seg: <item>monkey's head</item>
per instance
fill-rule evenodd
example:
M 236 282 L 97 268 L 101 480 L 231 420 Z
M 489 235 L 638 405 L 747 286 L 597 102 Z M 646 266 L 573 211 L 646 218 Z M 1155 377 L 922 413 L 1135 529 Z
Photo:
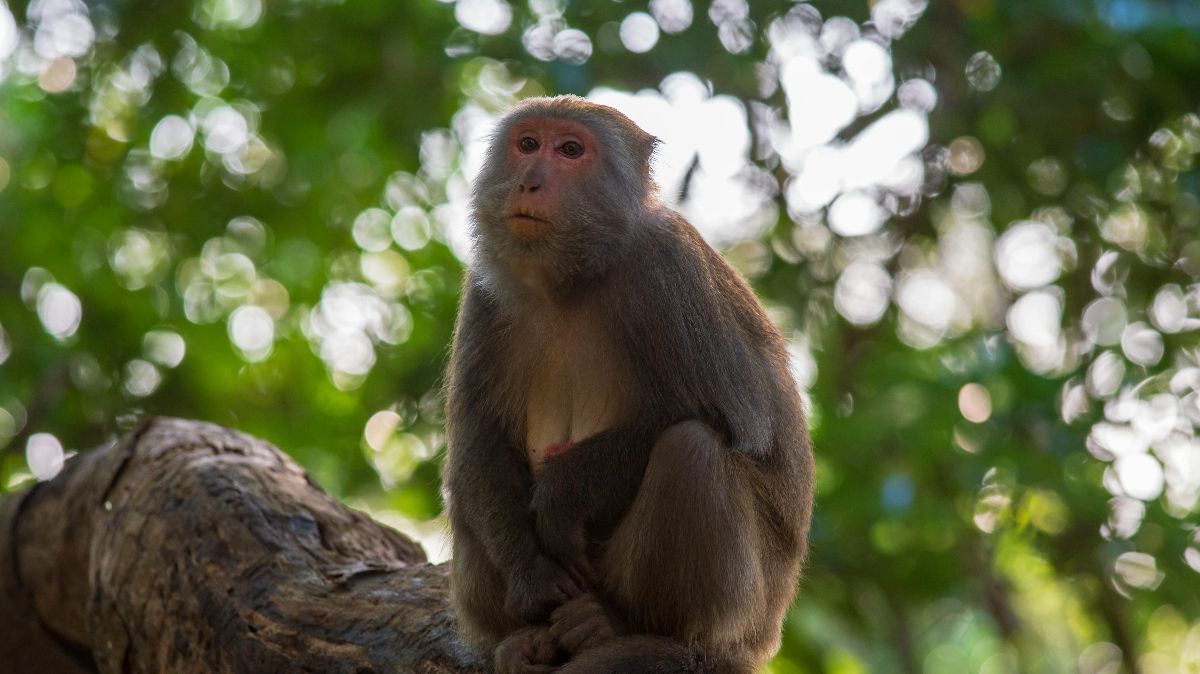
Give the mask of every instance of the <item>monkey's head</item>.
M 499 123 L 483 167 L 475 183 L 473 205 L 477 241 L 485 263 L 542 264 L 560 278 L 597 269 L 627 237 L 625 231 L 640 222 L 657 201 L 650 175 L 650 160 L 657 140 L 616 109 L 573 96 L 528 99 L 519 104 Z

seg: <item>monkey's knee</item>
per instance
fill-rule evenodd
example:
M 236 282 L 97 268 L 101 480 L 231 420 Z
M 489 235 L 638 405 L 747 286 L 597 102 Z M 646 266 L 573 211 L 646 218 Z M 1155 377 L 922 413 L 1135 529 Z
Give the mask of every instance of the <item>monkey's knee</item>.
M 468 530 L 457 530 L 454 534 L 451 567 L 451 600 L 461 627 L 468 640 L 491 646 L 522 625 L 504 610 L 507 586 L 507 580 L 486 555 L 482 546 Z
M 761 566 L 758 557 L 758 526 L 752 494 L 731 462 L 736 461 L 719 433 L 700 421 L 686 421 L 669 427 L 656 441 L 637 497 L 609 541 L 604 558 L 606 588 L 629 614 L 632 628 L 691 639 L 739 641 L 743 636 L 746 612 L 757 610 L 764 588 Z
M 700 468 L 707 467 L 721 460 L 721 452 L 725 450 L 725 438 L 707 423 L 694 419 L 676 423 L 666 428 L 655 441 L 647 470 L 666 471 L 667 477 L 677 474 L 681 468 Z

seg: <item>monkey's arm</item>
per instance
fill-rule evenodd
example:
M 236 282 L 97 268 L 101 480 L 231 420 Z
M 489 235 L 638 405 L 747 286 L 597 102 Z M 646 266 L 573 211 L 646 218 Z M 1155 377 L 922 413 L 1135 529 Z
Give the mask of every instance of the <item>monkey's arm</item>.
M 639 258 L 644 264 L 631 264 L 615 292 L 653 310 L 626 310 L 617 317 L 625 345 L 648 390 L 643 393 L 660 412 L 659 432 L 668 425 L 692 419 L 703 422 L 724 435 L 728 448 L 759 460 L 772 454 L 781 423 L 798 414 L 796 388 L 791 380 L 782 341 L 746 282 L 679 216 L 674 213 L 668 229 L 649 228 L 639 248 L 651 252 Z
M 532 519 L 528 512 L 528 495 L 532 483 L 527 471 L 512 458 L 512 451 L 497 434 L 489 438 L 481 437 L 485 428 L 499 428 L 478 417 L 471 421 L 472 429 L 452 429 L 450 442 L 453 449 L 448 460 L 446 484 L 450 496 L 449 511 L 452 525 L 470 530 L 482 543 L 488 557 L 495 566 L 505 570 L 525 566 L 538 552 Z
M 475 438 L 474 443 L 455 433 L 451 441 L 455 448 L 448 465 L 446 483 L 449 494 L 449 514 L 452 527 L 464 540 L 476 540 L 484 555 L 505 581 L 503 588 L 505 613 L 530 624 L 542 621 L 559 605 L 581 593 L 578 584 L 565 568 L 548 557 L 539 546 L 529 505 L 531 482 L 528 472 L 507 446 L 493 439 Z M 460 578 L 463 583 L 493 582 L 485 578 Z M 456 541 L 456 560 L 463 550 Z M 470 568 L 463 559 L 462 568 Z M 469 455 L 460 459 L 455 454 Z
M 506 607 L 512 614 L 529 621 L 541 619 L 566 598 L 577 595 L 579 590 L 563 569 L 549 560 L 538 545 L 530 502 L 533 481 L 527 464 L 511 444 L 508 433 L 498 415 L 498 406 L 492 388 L 500 380 L 499 359 L 492 346 L 500 329 L 495 311 L 473 282 L 467 284 L 459 326 L 456 331 L 448 391 L 448 428 L 450 449 L 445 476 L 449 496 L 449 514 L 453 528 L 468 530 L 481 544 L 490 562 L 508 578 Z
M 603 539 L 621 519 L 636 495 L 654 442 L 654 430 L 643 424 L 632 424 L 604 431 L 579 441 L 564 452 L 546 460 L 535 482 L 531 507 L 536 519 L 538 538 L 544 550 L 568 568 L 572 575 L 591 584 L 597 579 L 587 557 L 588 534 Z

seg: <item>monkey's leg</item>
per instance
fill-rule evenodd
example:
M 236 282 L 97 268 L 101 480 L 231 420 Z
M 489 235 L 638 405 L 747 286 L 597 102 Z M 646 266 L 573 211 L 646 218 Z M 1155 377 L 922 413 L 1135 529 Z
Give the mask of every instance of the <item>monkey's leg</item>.
M 602 648 L 611 655 L 621 642 L 638 649 L 641 656 L 664 661 L 681 656 L 682 669 L 650 668 L 643 671 L 694 671 L 697 662 L 719 661 L 719 672 L 747 671 L 777 643 L 778 621 L 782 614 L 778 599 L 766 596 L 776 587 L 764 577 L 770 553 L 760 531 L 762 517 L 756 510 L 749 471 L 757 470 L 752 461 L 726 447 L 720 434 L 702 422 L 691 420 L 669 426 L 655 442 L 636 499 L 608 542 L 602 565 L 606 592 L 622 610 L 630 632 L 668 635 L 677 641 L 665 645 L 659 639 L 615 639 Z M 683 647 L 683 643 L 697 645 L 700 651 Z
M 624 625 L 597 595 L 587 594 L 568 602 L 555 611 L 549 632 L 562 648 L 576 655 L 559 671 L 565 674 L 639 674 L 694 673 L 731 674 L 740 670 L 732 663 L 722 667 L 715 659 L 707 658 L 701 648 L 689 648 L 672 638 L 647 635 L 626 635 Z
M 454 531 L 452 564 L 455 572 L 451 574 L 451 598 L 459 623 L 469 640 L 493 646 L 506 636 L 524 626 L 505 610 L 507 580 L 489 559 L 482 544 L 467 527 L 460 527 Z M 457 583 L 458 578 L 471 578 L 471 583 Z

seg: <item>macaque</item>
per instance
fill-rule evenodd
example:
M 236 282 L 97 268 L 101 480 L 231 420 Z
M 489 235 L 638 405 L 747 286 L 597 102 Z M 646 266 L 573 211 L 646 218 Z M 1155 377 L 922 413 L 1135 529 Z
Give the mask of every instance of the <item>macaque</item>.
M 453 542 L 451 595 L 464 636 L 491 649 L 499 673 L 751 672 L 778 649 L 783 616 L 793 596 L 806 546 L 812 503 L 812 456 L 806 423 L 783 341 L 745 282 L 682 216 L 662 204 L 649 171 L 656 140 L 619 111 L 572 96 L 525 100 L 501 120 L 473 190 L 474 261 L 465 282 L 447 382 L 449 450 L 444 477 Z

